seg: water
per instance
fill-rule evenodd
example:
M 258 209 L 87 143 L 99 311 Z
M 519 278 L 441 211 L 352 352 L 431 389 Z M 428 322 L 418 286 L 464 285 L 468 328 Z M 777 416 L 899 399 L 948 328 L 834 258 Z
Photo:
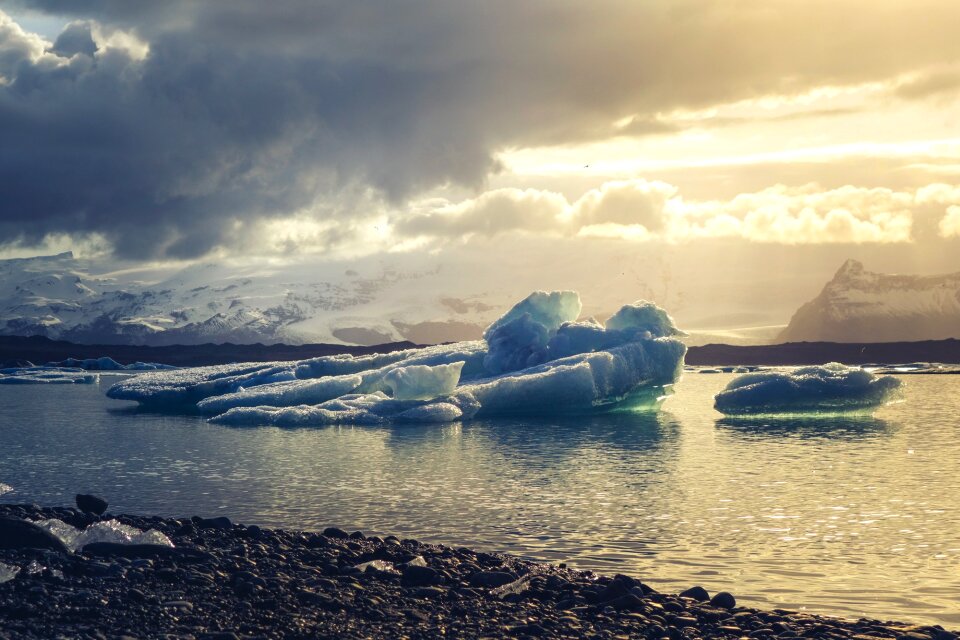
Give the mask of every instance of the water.
M 245 523 L 315 530 L 329 525 L 514 554 L 598 571 L 630 573 L 665 591 L 701 584 L 711 591 L 731 590 L 744 605 L 787 608 L 850 617 L 865 616 L 960 627 L 960 376 L 907 375 L 904 402 L 881 409 L 873 418 L 781 422 L 724 419 L 711 409 L 711 398 L 731 377 L 687 373 L 659 415 L 628 414 L 564 420 L 504 420 L 442 426 L 352 427 L 287 430 L 214 426 L 197 417 L 154 414 L 102 397 L 106 386 L 0 387 L 0 481 L 14 488 L 0 500 L 68 505 L 77 491 L 91 491 L 109 498 L 111 510 L 175 516 L 224 514 Z

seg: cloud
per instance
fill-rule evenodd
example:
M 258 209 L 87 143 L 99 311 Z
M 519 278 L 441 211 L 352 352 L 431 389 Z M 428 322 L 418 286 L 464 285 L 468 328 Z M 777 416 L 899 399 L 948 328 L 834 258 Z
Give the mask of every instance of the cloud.
M 960 237 L 960 206 L 953 205 L 947 208 L 945 216 L 940 221 L 938 227 L 941 236 L 945 238 Z
M 927 208 L 960 205 L 960 187 L 936 183 L 916 190 L 897 190 L 851 186 L 825 190 L 814 183 L 798 187 L 780 185 L 738 195 L 727 200 L 686 200 L 677 187 L 660 181 L 629 180 L 609 182 L 572 201 L 557 193 L 537 190 L 500 189 L 454 204 L 444 202 L 422 207 L 394 223 L 394 232 L 401 237 L 418 236 L 443 241 L 458 241 L 475 236 L 489 237 L 510 233 L 536 233 L 541 235 L 602 237 L 635 240 L 661 240 L 672 244 L 702 239 L 731 238 L 750 242 L 790 245 L 893 243 L 912 242 L 915 218 L 925 214 Z
M 884 2 L 882 11 L 855 1 L 717 3 L 713 1 L 558 3 L 551 0 L 468 2 L 360 0 L 348 3 L 309 0 L 205 2 L 132 3 L 119 0 L 19 0 L 6 6 L 57 15 L 74 22 L 52 44 L 22 30 L 0 12 L 0 126 L 5 138 L 0 160 L 0 238 L 34 244 L 50 233 L 100 233 L 125 257 L 194 257 L 231 243 L 233 223 L 284 218 L 306 209 L 321 211 L 328 221 L 350 220 L 350 192 L 369 190 L 384 202 L 398 207 L 436 188 L 454 185 L 479 190 L 500 167 L 496 158 L 501 150 L 670 131 L 659 115 L 767 96 L 803 94 L 820 86 L 844 86 L 884 80 L 960 58 L 960 42 L 953 27 L 960 19 L 960 5 L 952 1 Z M 614 200 L 600 208 L 593 226 L 616 224 L 657 230 L 657 204 L 630 223 Z M 832 213 L 821 233 L 864 235 L 856 214 Z M 496 233 L 502 224 L 536 224 L 517 212 L 491 222 L 486 233 Z M 896 41 L 895 56 L 876 45 Z

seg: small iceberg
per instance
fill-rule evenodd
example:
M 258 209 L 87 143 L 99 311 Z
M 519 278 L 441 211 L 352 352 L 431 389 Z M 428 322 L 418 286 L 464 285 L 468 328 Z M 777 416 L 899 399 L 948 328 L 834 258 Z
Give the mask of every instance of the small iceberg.
M 36 366 L 34 367 L 25 367 L 0 369 L 0 385 L 47 384 L 98 384 L 100 375 L 87 373 L 84 369 L 59 367 Z
M 824 365 L 802 367 L 787 371 L 767 371 L 745 374 L 734 379 L 715 398 L 715 409 L 724 414 L 735 415 L 825 413 L 846 413 L 870 411 L 894 399 L 901 385 L 901 381 L 891 376 L 877 376 L 859 367 L 849 367 L 836 362 Z
M 142 371 L 173 370 L 178 368 L 167 364 L 142 362 L 138 361 L 130 364 L 124 365 L 109 357 L 104 356 L 99 358 L 77 359 L 72 357 L 62 361 L 46 363 L 45 367 L 68 368 L 82 369 L 89 371 Z
M 154 408 L 198 410 L 212 416 L 211 422 L 234 425 L 308 426 L 330 424 L 377 424 L 387 422 L 444 422 L 502 415 L 541 415 L 657 408 L 681 374 L 686 348 L 677 336 L 684 335 L 665 311 L 645 300 L 623 306 L 604 325 L 592 319 L 579 320 L 582 304 L 576 291 L 537 292 L 521 301 L 486 329 L 482 340 L 358 357 L 339 355 L 294 362 L 252 363 L 148 373 L 113 384 L 106 394 L 113 399 L 133 400 Z

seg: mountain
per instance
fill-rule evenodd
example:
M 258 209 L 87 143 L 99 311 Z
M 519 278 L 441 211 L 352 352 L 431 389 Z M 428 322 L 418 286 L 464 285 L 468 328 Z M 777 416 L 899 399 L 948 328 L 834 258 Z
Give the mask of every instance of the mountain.
M 495 318 L 497 308 L 474 299 L 435 294 L 436 289 L 456 286 L 437 271 L 404 272 L 370 264 L 366 274 L 351 269 L 319 272 L 316 265 L 208 264 L 153 271 L 146 269 L 98 273 L 96 264 L 79 259 L 69 252 L 51 256 L 0 260 L 0 335 L 37 336 L 86 344 L 166 345 L 215 343 L 256 344 L 292 344 L 319 343 L 367 345 L 399 341 L 427 342 L 428 335 L 440 336 L 433 342 L 478 338 L 486 324 Z M 431 283 L 422 287 L 403 286 L 413 279 Z
M 801 307 L 778 337 L 779 342 L 819 341 L 842 342 L 883 342 L 937 340 L 960 337 L 960 273 L 930 276 L 880 274 L 866 270 L 863 264 L 855 260 L 847 260 L 818 296 Z

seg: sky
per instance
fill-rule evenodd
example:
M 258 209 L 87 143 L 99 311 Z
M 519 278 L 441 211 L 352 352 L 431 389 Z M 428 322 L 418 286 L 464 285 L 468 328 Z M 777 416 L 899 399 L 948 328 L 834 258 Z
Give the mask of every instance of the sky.
M 568 1 L 445 0 L 257 1 L 0 0 L 0 258 L 65 251 L 128 267 L 215 261 L 310 262 L 321 279 L 326 265 L 375 262 L 444 267 L 473 293 L 508 288 L 576 288 L 599 301 L 653 298 L 690 324 L 780 324 L 851 256 L 877 271 L 907 273 L 960 272 L 960 4 L 954 0 Z

